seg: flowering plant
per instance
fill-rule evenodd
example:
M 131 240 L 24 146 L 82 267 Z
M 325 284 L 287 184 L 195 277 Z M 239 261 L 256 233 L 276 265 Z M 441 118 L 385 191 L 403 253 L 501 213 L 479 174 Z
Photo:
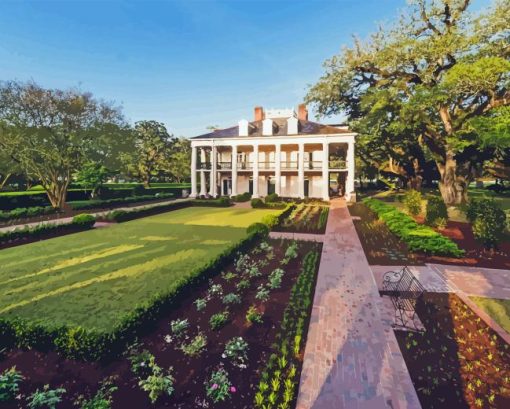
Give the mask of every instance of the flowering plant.
M 231 393 L 235 393 L 237 389 L 233 386 L 228 378 L 228 372 L 224 368 L 220 367 L 217 371 L 213 372 L 210 379 L 205 383 L 207 397 L 211 398 L 214 403 L 224 401 L 229 398 Z
M 241 337 L 234 337 L 226 344 L 224 352 L 222 355 L 223 358 L 228 358 L 234 366 L 241 368 L 246 368 L 246 363 L 248 359 L 247 353 L 248 349 L 248 343 Z
M 182 319 L 184 320 L 175 320 L 171 321 L 171 329 L 173 334 L 178 337 L 179 336 L 183 334 L 185 330 L 189 327 L 189 323 L 187 319 Z

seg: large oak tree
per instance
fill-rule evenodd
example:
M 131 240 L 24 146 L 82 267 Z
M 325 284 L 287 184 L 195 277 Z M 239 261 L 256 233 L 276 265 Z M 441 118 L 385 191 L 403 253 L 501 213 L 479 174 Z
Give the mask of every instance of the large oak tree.
M 396 118 L 402 124 L 412 124 L 415 131 L 410 135 L 433 157 L 440 175 L 440 190 L 445 203 L 452 205 L 467 201 L 467 188 L 473 174 L 468 155 L 464 151 L 480 143 L 471 125 L 473 118 L 487 114 L 496 108 L 510 104 L 509 76 L 510 70 L 510 2 L 504 0 L 496 2 L 491 9 L 478 16 L 469 13 L 470 0 L 416 0 L 402 15 L 398 23 L 388 29 L 380 28 L 366 43 L 356 39 L 353 46 L 344 48 L 342 52 L 325 63 L 326 73 L 309 91 L 307 102 L 315 103 L 320 114 L 346 112 L 350 119 L 361 119 L 367 112 L 362 102 L 376 91 L 388 91 L 402 102 Z
M 91 94 L 72 89 L 66 90 L 46 89 L 32 82 L 26 83 L 11 81 L 0 84 L 0 149 L 8 154 L 21 167 L 28 177 L 38 180 L 46 191 L 51 204 L 55 207 L 64 207 L 67 191 L 72 175 L 93 151 L 101 156 L 106 151 L 102 142 L 106 130 L 113 133 L 126 126 L 120 109 L 109 103 L 95 99 Z

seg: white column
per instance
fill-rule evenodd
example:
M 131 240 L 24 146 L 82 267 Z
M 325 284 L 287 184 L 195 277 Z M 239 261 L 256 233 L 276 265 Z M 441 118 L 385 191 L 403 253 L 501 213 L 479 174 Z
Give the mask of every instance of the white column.
M 298 192 L 299 198 L 304 199 L 305 195 L 304 194 L 304 143 L 300 143 L 299 145 L 298 160 Z
M 192 147 L 191 166 L 191 194 L 190 196 L 194 198 L 197 196 L 197 173 L 196 175 L 197 169 L 196 170 L 197 162 L 197 149 L 196 147 Z
M 233 196 L 237 195 L 237 146 L 233 145 L 235 146 L 232 146 L 232 159 L 231 157 L 232 168 L 231 172 L 232 176 L 232 184 L 231 195 Z
M 210 183 L 210 195 L 217 198 L 217 150 L 216 146 L 212 146 L 211 155 L 211 162 Z
M 259 149 L 258 145 L 254 145 L 253 148 L 253 192 L 252 197 L 254 198 L 258 198 L 259 196 L 258 188 L 259 166 L 259 157 L 258 152 L 259 154 Z
M 355 157 L 354 142 L 349 142 L 348 146 L 347 155 L 347 170 L 348 172 L 346 180 L 346 196 L 347 200 L 351 200 L 351 195 L 354 191 L 355 164 Z
M 323 196 L 323 200 L 327 201 L 328 199 L 329 201 L 329 146 L 328 142 L 323 142 L 323 159 L 322 166 Z
M 201 182 L 200 195 L 201 196 L 206 196 L 207 192 L 206 185 L 206 179 L 205 172 L 202 168 L 200 171 Z
M 282 145 L 278 144 L 275 147 L 275 192 L 279 197 L 281 194 L 281 146 Z

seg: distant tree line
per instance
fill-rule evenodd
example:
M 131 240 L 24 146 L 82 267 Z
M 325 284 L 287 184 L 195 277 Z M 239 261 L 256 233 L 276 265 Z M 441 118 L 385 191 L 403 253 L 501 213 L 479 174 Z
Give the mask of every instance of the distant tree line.
M 93 194 L 99 185 L 108 179 L 121 177 L 140 182 L 149 187 L 154 180 L 180 183 L 189 179 L 190 165 L 190 144 L 188 139 L 171 135 L 162 123 L 154 121 L 139 121 L 132 127 L 123 115 L 121 107 L 96 98 L 90 93 L 74 89 L 46 89 L 33 82 L 6 81 L 0 84 L 0 188 L 4 188 L 11 181 L 21 181 L 28 187 L 34 183 L 41 184 L 54 208 L 64 206 L 69 185 L 73 180 L 90 188 Z

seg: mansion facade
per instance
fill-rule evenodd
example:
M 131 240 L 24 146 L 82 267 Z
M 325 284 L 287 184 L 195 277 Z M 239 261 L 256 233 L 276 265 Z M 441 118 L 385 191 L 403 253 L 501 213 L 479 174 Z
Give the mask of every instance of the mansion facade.
M 234 196 L 248 191 L 255 198 L 275 193 L 282 197 L 303 198 L 307 197 L 328 200 L 332 196 L 342 196 L 350 200 L 354 194 L 355 150 L 355 133 L 349 131 L 345 126 L 325 125 L 309 121 L 306 107 L 303 103 L 298 108 L 297 114 L 293 109 L 277 109 L 265 111 L 261 106 L 254 109 L 254 121 L 240 120 L 237 126 L 215 130 L 209 133 L 191 138 L 192 157 L 191 164 L 191 197 L 206 196 Z

